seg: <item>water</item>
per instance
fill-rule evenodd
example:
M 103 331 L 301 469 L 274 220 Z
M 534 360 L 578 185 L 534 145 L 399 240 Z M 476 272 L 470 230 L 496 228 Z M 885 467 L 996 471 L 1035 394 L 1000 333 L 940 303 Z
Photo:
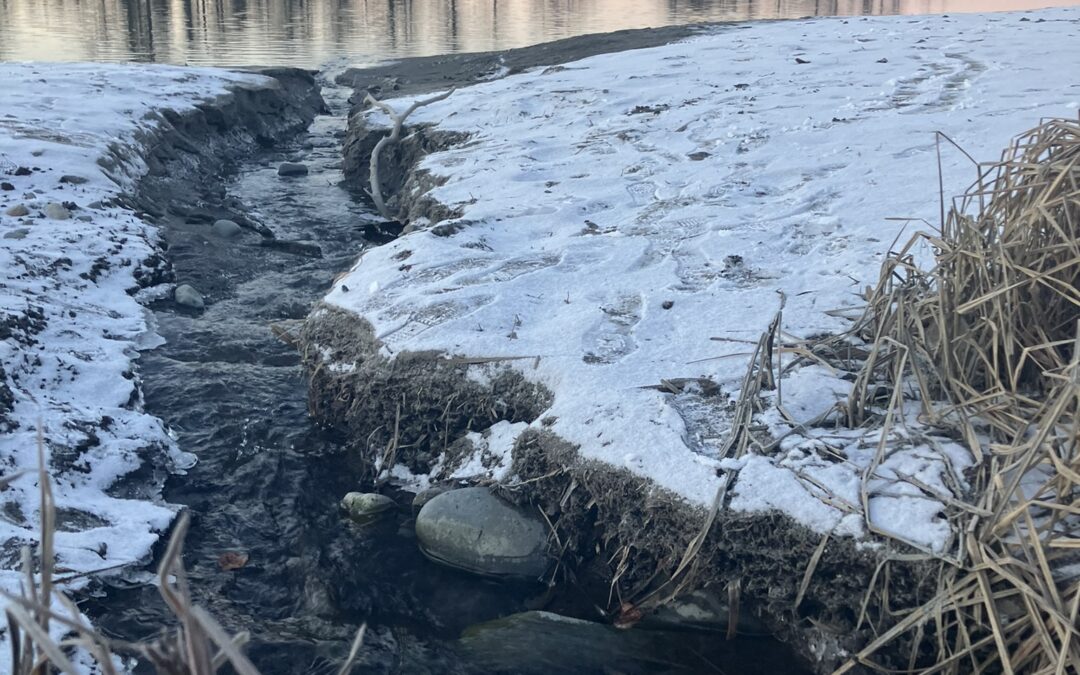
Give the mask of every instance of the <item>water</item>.
M 513 48 L 581 34 L 695 22 L 794 18 L 810 16 L 906 14 L 1012 10 L 1078 4 L 1078 0 L 373 0 L 0 0 L 0 60 L 151 62 L 200 65 L 288 65 L 317 68 L 329 63 L 361 65 L 402 57 Z

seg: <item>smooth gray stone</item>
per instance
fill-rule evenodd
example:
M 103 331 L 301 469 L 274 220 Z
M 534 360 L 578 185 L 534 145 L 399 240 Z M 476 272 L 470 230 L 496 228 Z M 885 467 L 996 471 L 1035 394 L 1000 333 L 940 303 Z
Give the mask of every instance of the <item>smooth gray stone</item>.
M 201 294 L 191 286 L 187 284 L 183 284 L 176 287 L 174 294 L 174 298 L 177 303 L 181 305 L 197 309 L 203 309 L 205 306 L 204 300 Z
M 386 514 L 395 508 L 396 504 L 391 498 L 377 493 L 368 493 L 350 492 L 341 500 L 341 505 L 351 519 L 362 524 L 370 523 Z
M 308 167 L 303 164 L 292 162 L 283 162 L 278 169 L 278 176 L 298 176 L 307 175 L 309 171 Z
M 60 183 L 63 183 L 75 185 L 79 185 L 87 183 L 88 179 L 84 177 L 75 175 L 63 175 L 59 180 Z
M 25 228 L 20 228 L 6 232 L 3 236 L 4 239 L 8 239 L 19 240 L 24 239 L 29 233 L 29 229 Z
M 47 217 L 54 220 L 66 220 L 70 219 L 71 215 L 70 211 L 62 205 L 58 203 L 53 202 L 47 204 L 44 208 L 44 212 Z
M 16 205 L 11 207 L 5 211 L 5 215 L 13 217 L 21 217 L 29 215 L 29 211 L 25 205 L 21 204 Z
M 411 504 L 414 516 L 433 498 L 450 490 L 452 488 L 445 486 L 434 486 L 415 494 Z
M 231 238 L 239 235 L 242 231 L 242 227 L 232 220 L 221 219 L 214 222 L 212 226 L 212 230 L 215 235 L 225 238 Z
M 499 499 L 486 488 L 475 487 L 450 491 L 436 496 L 424 505 L 416 519 L 416 531 L 421 550 L 434 561 L 481 575 L 538 578 L 546 572 L 550 561 L 547 549 L 548 534 L 546 525 L 537 518 Z

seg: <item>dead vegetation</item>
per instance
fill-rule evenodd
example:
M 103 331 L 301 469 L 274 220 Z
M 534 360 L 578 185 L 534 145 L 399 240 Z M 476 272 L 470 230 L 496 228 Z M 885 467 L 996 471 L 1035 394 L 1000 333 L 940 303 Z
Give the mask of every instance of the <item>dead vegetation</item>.
M 857 380 L 845 414 L 850 425 L 883 427 L 882 441 L 868 474 L 889 454 L 888 431 L 903 420 L 903 411 L 917 406 L 921 423 L 953 432 L 975 456 L 968 494 L 947 504 L 958 538 L 955 555 L 938 557 L 937 595 L 919 607 L 889 607 L 889 560 L 871 578 L 858 624 L 870 624 L 876 637 L 836 672 L 843 673 L 860 667 L 882 672 L 941 673 L 1080 673 L 1080 634 L 1077 627 L 1080 580 L 1080 332 L 1080 121 L 1053 119 L 1018 137 L 998 162 L 979 166 L 978 181 L 944 213 L 941 232 L 919 233 L 886 260 L 876 287 L 869 293 L 867 311 L 850 333 L 813 344 L 814 359 L 857 361 Z M 867 615 L 868 605 L 886 608 L 877 618 Z M 932 264 L 924 265 L 928 248 L 933 254 Z M 906 557 L 936 558 L 920 553 Z

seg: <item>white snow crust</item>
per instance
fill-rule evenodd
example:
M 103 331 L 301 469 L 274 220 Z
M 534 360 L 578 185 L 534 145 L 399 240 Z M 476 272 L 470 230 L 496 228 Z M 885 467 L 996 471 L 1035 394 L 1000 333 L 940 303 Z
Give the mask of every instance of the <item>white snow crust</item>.
M 725 397 L 667 393 L 656 387 L 662 379 L 705 378 L 735 396 L 752 347 L 786 295 L 783 331 L 804 337 L 845 328 L 847 323 L 825 311 L 855 307 L 894 240 L 938 220 L 939 200 L 935 131 L 943 132 L 978 160 L 996 160 L 1009 139 L 1049 116 L 1076 116 L 1080 84 L 1062 76 L 1080 68 L 1080 11 L 1073 8 L 1028 13 L 814 20 L 729 26 L 678 44 L 600 56 L 508 77 L 457 91 L 447 100 L 418 110 L 411 120 L 471 134 L 470 142 L 428 156 L 421 166 L 446 180 L 430 194 L 461 212 L 460 231 L 445 237 L 424 229 L 367 252 L 327 296 L 328 302 L 361 315 L 372 324 L 387 354 L 429 349 L 466 357 L 523 357 L 512 366 L 554 391 L 551 431 L 580 446 L 580 455 L 644 476 L 695 505 L 709 505 L 720 484 L 718 469 L 736 467 L 717 453 L 725 432 Z M 750 511 L 778 509 L 817 531 L 860 535 L 869 524 L 936 553 L 948 549 L 950 532 L 939 498 L 900 477 L 913 475 L 946 498 L 968 456 L 916 434 L 869 477 L 864 475 L 877 440 L 855 436 L 827 441 L 776 417 L 767 422 L 776 433 L 792 432 L 774 455 L 740 459 L 731 507 Z M 796 372 L 783 405 L 799 424 L 827 410 L 846 389 L 825 367 Z M 945 142 L 941 149 L 946 196 L 962 192 L 977 175 L 969 160 Z M 867 515 L 858 497 L 864 478 L 871 494 Z M 386 120 L 378 111 L 368 113 L 374 125 Z
M 109 493 L 116 482 L 149 462 L 182 467 L 194 459 L 177 449 L 160 420 L 143 412 L 135 367 L 138 351 L 161 343 L 140 300 L 168 292 L 169 288 L 138 289 L 134 274 L 155 250 L 156 230 L 126 209 L 106 205 L 147 170 L 138 157 L 138 145 L 158 123 L 155 111 L 166 108 L 182 112 L 238 86 L 264 87 L 277 84 L 265 77 L 216 70 L 137 65 L 2 63 L 0 67 L 0 178 L 15 189 L 0 191 L 0 321 L 29 316 L 36 326 L 26 338 L 19 332 L 0 340 L 0 361 L 14 397 L 13 428 L 0 426 L 0 475 L 30 470 L 0 494 L 0 588 L 17 592 L 19 550 L 39 539 L 36 435 L 41 427 L 61 525 L 56 537 L 58 577 L 70 588 L 86 584 L 87 573 L 119 574 L 125 566 L 146 561 L 154 543 L 171 522 L 174 511 L 146 486 L 148 493 L 125 496 Z M 124 151 L 128 159 L 109 174 L 97 162 L 111 147 Z M 47 204 L 74 203 L 69 219 L 53 219 L 44 214 Z M 4 214 L 16 205 L 25 205 L 30 215 L 17 217 Z M 63 175 L 86 180 L 82 183 L 60 182 Z M 32 169 L 29 175 L 16 175 L 19 166 Z

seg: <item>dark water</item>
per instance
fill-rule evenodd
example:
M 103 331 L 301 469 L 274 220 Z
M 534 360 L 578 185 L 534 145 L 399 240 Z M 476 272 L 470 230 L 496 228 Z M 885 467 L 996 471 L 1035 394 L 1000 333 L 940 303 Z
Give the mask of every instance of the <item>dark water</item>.
M 0 60 L 103 61 L 144 61 L 199 65 L 288 65 L 317 68 L 326 64 L 365 65 L 391 58 L 518 47 L 581 34 L 704 21 L 728 21 L 838 15 L 872 15 L 995 11 L 1078 4 L 1079 0 L 0 0 Z

